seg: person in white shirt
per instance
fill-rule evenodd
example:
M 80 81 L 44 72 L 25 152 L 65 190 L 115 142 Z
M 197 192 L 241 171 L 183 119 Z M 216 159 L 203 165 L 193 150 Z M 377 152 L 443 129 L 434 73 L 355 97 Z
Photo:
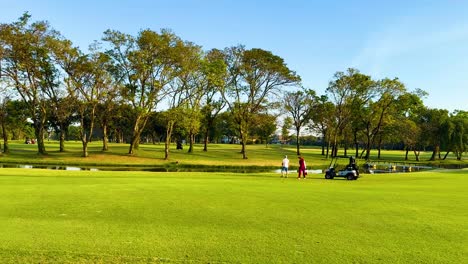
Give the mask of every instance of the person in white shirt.
M 288 175 L 289 161 L 289 159 L 287 157 L 287 155 L 284 156 L 286 157 L 282 160 L 281 177 L 286 177 L 287 179 Z

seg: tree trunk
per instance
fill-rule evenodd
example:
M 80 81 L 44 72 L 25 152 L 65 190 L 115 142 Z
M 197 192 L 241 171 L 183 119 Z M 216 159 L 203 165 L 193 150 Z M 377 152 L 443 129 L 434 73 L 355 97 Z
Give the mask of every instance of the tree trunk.
M 446 160 L 447 156 L 449 155 L 450 151 L 447 151 L 443 158 L 443 160 Z
M 243 140 L 241 144 L 242 146 L 242 150 L 241 150 L 243 155 L 243 159 L 248 159 L 248 158 L 246 154 L 246 144 L 244 140 Z
M 42 155 L 46 155 L 47 153 L 45 147 L 44 137 L 45 133 L 45 129 L 43 125 L 43 124 L 40 123 L 40 121 L 35 121 L 35 126 L 34 124 L 35 130 L 35 134 L 37 138 L 37 141 L 38 153 Z
M 331 154 L 332 157 L 335 157 L 337 154 L 337 146 L 338 130 L 338 126 L 334 131 L 332 140 L 331 145 L 332 149 Z
M 165 155 L 164 160 L 168 160 L 169 158 L 169 150 L 171 138 L 173 127 L 175 122 L 173 121 L 169 121 L 167 124 L 166 131 L 165 148 Z
M 325 139 L 326 135 L 323 131 L 322 133 L 322 156 L 325 156 L 325 143 L 326 145 Z
M 434 148 L 432 155 L 430 159 L 430 161 L 435 161 L 438 151 L 439 153 L 439 148 L 440 148 L 437 144 Z
M 88 142 L 84 141 L 82 141 L 82 157 L 87 157 L 89 156 L 88 149 Z
M 299 134 L 300 132 L 300 128 L 296 128 L 296 143 L 297 155 L 301 155 L 300 150 L 300 144 L 299 140 L 300 140 Z
M 193 152 L 193 148 L 195 137 L 195 136 L 192 131 L 191 133 L 190 131 L 189 136 L 189 148 L 188 153 L 192 153 Z
M 165 142 L 165 155 L 164 160 L 168 160 L 169 158 L 169 154 L 170 138 L 168 137 L 166 137 Z
M 60 130 L 59 147 L 59 152 L 65 152 L 65 143 L 64 145 L 65 139 L 66 129 L 64 125 L 62 123 L 60 126 Z
M 140 137 L 139 132 L 138 134 L 140 124 L 141 116 L 142 115 L 138 115 L 136 118 L 135 123 L 133 129 L 133 131 L 128 154 L 133 156 L 135 148 L 136 149 L 138 149 L 138 146 L 137 141 L 139 141 Z
M 408 158 L 409 148 L 406 148 L 405 159 L 405 161 L 409 159 Z
M 2 126 L 3 142 L 3 152 L 5 153 L 9 153 L 8 134 L 6 130 L 6 126 L 4 122 L 3 121 L 2 119 Z M 0 149 L 1 151 L 1 147 Z
M 137 116 L 133 130 L 133 133 L 130 145 L 128 154 L 132 155 L 134 154 L 134 150 L 139 148 L 140 137 L 143 130 L 146 125 L 146 124 L 148 117 L 149 116 L 144 116 L 140 115 L 138 116 Z
M 359 158 L 362 159 L 365 152 L 366 152 L 366 148 L 362 148 L 364 149 L 362 150 L 360 155 Z
M 366 150 L 365 154 L 366 153 L 365 159 L 368 160 L 370 158 L 371 144 L 371 140 L 370 136 L 367 136 Z
M 209 133 L 208 129 L 206 129 L 204 137 L 204 146 L 203 151 L 206 152 L 207 152 L 207 146 L 209 138 L 208 132 Z
M 134 150 L 137 149 L 138 149 L 138 143 L 140 139 L 139 135 L 135 134 L 133 134 L 132 137 L 129 148 L 129 152 L 128 153 L 129 155 L 133 155 L 134 154 Z
M 90 122 L 89 129 L 88 133 L 85 133 L 83 137 L 82 144 L 83 142 L 83 157 L 87 157 L 89 156 L 88 149 L 88 145 L 91 141 L 94 128 L 95 112 L 94 108 L 93 108 L 90 115 L 91 119 Z M 84 125 L 84 122 L 81 124 Z
M 247 136 L 242 131 L 242 129 L 240 133 L 241 141 L 241 152 L 243 156 L 243 159 L 247 159 L 246 150 Z
M 353 134 L 354 136 L 355 153 L 355 155 L 356 159 L 357 158 L 359 154 L 359 144 L 357 138 L 357 131 L 355 130 Z
M 109 147 L 108 146 L 108 128 L 107 124 L 103 124 L 102 126 L 103 134 L 103 145 L 102 150 L 104 151 L 108 151 Z
M 382 137 L 379 138 L 378 149 L 378 155 L 377 159 L 379 159 L 380 161 L 381 155 L 382 140 Z

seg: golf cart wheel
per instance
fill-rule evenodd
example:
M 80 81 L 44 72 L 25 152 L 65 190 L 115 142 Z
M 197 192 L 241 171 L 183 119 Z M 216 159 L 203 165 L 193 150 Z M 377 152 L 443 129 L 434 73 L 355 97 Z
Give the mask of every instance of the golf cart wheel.
M 350 173 L 346 175 L 347 177 L 346 176 L 347 180 L 354 180 L 355 178 L 355 176 L 351 173 Z

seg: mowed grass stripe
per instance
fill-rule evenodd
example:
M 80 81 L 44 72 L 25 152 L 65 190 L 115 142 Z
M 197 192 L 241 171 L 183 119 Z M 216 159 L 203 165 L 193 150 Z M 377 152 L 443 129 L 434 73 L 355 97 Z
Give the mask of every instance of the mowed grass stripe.
M 57 171 L 13 169 L 1 169 L 0 177 L 0 262 L 83 262 L 126 263 L 130 262 L 267 263 L 459 263 L 467 256 L 467 171 L 459 170 L 455 172 L 440 171 L 406 174 L 366 175 L 357 181 L 335 180 L 324 180 L 322 175 L 312 175 L 308 180 L 282 179 L 276 174 L 184 173 Z

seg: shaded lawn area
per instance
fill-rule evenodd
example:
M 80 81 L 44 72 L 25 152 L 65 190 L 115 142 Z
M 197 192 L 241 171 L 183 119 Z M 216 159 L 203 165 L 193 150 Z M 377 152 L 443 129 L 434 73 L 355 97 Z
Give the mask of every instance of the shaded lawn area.
M 282 179 L 276 174 L 188 173 L 57 171 L 14 169 L 1 169 L 0 175 L 0 263 L 159 263 L 163 262 L 224 263 L 461 263 L 468 253 L 468 211 L 467 204 L 468 170 L 436 171 L 406 174 L 366 175 L 357 181 L 336 180 L 324 180 L 322 175 L 312 175 L 308 180 Z

